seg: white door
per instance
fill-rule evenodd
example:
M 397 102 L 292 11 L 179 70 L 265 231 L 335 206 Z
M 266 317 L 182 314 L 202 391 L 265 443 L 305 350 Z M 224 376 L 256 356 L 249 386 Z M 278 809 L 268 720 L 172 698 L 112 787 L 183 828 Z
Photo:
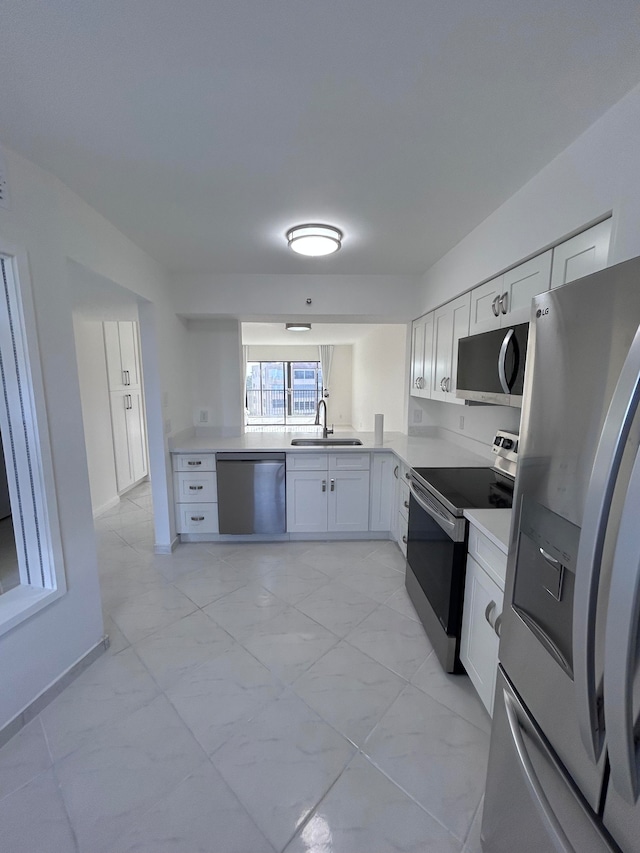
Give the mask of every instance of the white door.
M 118 325 L 118 321 L 103 322 L 105 349 L 109 389 L 112 391 L 125 390 L 126 386 L 126 378 L 123 369 L 120 351 L 120 343 Z
M 504 291 L 503 280 L 505 276 L 501 275 L 475 288 L 471 292 L 469 336 L 500 327 L 501 319 L 500 308 L 498 302 Z
M 328 522 L 327 529 L 332 532 L 356 532 L 367 531 L 369 526 L 369 471 L 335 472 L 329 471 L 329 480 Z
M 327 532 L 327 488 L 328 476 L 326 471 L 321 472 L 313 471 L 289 471 L 286 476 L 287 488 L 286 494 L 287 512 L 287 532 L 291 533 L 300 532 Z
M 612 224 L 613 219 L 609 218 L 555 247 L 553 251 L 553 259 L 551 277 L 551 289 L 607 267 Z
M 460 658 L 473 684 L 488 712 L 492 714 L 495 685 L 498 662 L 498 649 L 499 639 L 496 630 L 496 621 L 502 610 L 503 594 L 499 587 L 492 581 L 472 556 L 468 555 L 467 560 L 463 617 L 461 639 Z
M 550 285 L 551 271 L 552 249 L 537 256 L 505 273 L 503 277 L 503 292 L 500 306 L 501 326 L 510 326 L 530 321 L 531 301 L 533 297 L 548 290 Z

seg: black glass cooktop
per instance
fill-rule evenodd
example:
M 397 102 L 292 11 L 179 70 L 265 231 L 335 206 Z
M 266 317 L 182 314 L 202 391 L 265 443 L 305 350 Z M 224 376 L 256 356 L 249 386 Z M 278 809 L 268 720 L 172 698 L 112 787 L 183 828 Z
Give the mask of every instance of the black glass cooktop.
M 459 511 L 466 509 L 512 508 L 513 481 L 502 475 L 493 468 L 414 468 L 414 472 L 431 493 Z

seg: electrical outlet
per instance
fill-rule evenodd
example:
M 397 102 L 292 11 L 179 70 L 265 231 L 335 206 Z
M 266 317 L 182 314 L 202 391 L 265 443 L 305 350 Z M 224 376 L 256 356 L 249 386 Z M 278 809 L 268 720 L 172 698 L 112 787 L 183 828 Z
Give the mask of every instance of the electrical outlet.
M 459 418 L 459 426 L 460 430 L 464 430 L 464 423 L 465 421 L 464 416 L 461 415 Z
M 414 409 L 413 414 L 413 422 L 414 424 L 418 424 L 422 422 L 422 411 L 419 409 Z
M 200 409 L 199 412 L 198 423 L 201 425 L 205 425 L 209 423 L 209 414 L 207 409 Z

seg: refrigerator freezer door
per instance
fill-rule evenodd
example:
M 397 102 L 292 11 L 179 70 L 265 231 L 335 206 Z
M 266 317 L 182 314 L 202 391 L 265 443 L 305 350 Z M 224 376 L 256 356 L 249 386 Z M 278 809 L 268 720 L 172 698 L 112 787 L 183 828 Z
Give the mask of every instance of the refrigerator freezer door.
M 608 269 L 535 298 L 533 302 L 520 439 L 518 476 L 514 496 L 514 513 L 517 518 L 527 503 L 545 508 L 582 534 L 587 498 L 595 458 L 613 395 L 640 323 L 640 263 L 635 260 Z M 589 643 L 572 641 L 573 675 L 549 650 L 513 606 L 521 529 L 513 524 L 508 563 L 499 660 L 532 716 L 593 809 L 598 810 L 603 785 L 606 754 L 600 749 L 597 762 L 582 740 L 580 720 L 585 718 L 584 696 L 575 685 L 588 682 L 583 673 L 588 649 L 589 683 L 593 688 L 589 706 L 598 710 L 603 670 L 605 612 L 618 517 L 630 471 L 631 453 L 625 453 L 613 489 L 610 515 L 598 565 L 601 582 L 589 607 Z M 578 558 L 578 554 L 570 551 L 575 573 L 573 625 L 580 624 L 585 575 Z M 553 532 L 548 536 L 556 559 L 566 545 Z M 637 417 L 628 434 L 629 447 L 637 446 L 639 427 Z M 559 610 L 551 594 L 550 607 Z M 553 551 L 539 542 L 545 553 Z M 544 624 L 540 614 L 535 621 Z
M 499 669 L 495 699 L 487 785 L 485 795 L 482 829 L 482 844 L 484 853 L 603 853 L 611 853 L 615 850 L 594 816 L 569 781 L 559 763 L 502 673 Z

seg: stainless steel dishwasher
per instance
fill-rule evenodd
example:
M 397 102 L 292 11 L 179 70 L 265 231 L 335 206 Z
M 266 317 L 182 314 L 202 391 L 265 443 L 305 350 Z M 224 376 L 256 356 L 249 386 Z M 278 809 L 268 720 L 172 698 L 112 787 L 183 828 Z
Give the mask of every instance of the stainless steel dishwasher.
M 285 454 L 266 452 L 218 452 L 216 456 L 216 467 L 218 499 L 219 533 L 224 534 L 249 534 L 254 533 L 273 534 L 286 532 L 286 499 Z

